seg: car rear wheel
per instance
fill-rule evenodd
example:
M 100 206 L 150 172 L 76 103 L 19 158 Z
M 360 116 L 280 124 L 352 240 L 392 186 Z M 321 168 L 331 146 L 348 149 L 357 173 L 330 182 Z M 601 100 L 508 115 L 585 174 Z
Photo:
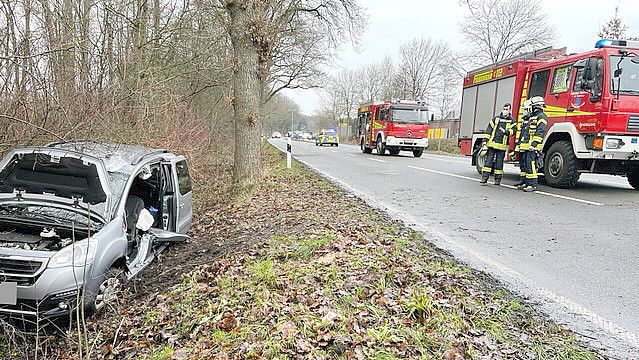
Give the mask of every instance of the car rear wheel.
M 386 150 L 386 149 L 381 137 L 378 137 L 376 143 L 377 155 L 382 156 L 385 154 Z
M 545 181 L 550 187 L 565 188 L 572 188 L 577 185 L 580 175 L 578 171 L 578 160 L 575 156 L 571 142 L 567 140 L 563 140 L 555 142 L 551 145 L 546 154 L 544 164 L 544 173 Z
M 360 146 L 363 153 L 368 154 L 372 153 L 372 149 L 367 147 L 365 144 L 365 141 L 363 137 L 360 141 Z

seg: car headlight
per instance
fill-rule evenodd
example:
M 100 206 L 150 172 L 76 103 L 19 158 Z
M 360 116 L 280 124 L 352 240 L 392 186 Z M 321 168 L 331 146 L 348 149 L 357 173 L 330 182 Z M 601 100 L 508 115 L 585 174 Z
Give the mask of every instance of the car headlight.
M 97 247 L 97 239 L 89 238 L 65 247 L 56 253 L 50 260 L 48 264 L 48 268 L 57 268 L 73 266 L 76 267 L 81 267 L 93 263 Z
M 623 142 L 621 139 L 613 138 L 609 138 L 607 139 L 606 140 L 606 148 L 611 149 L 618 149 L 625 144 Z

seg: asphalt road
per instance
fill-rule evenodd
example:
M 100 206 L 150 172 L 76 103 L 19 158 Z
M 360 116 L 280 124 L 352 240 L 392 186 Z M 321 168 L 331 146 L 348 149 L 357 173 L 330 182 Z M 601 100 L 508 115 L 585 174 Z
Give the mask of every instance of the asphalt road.
M 313 143 L 293 141 L 293 156 L 322 174 L 348 191 L 424 233 L 427 239 L 473 267 L 491 274 L 535 303 L 556 321 L 573 329 L 592 345 L 604 350 L 605 354 L 613 358 L 639 359 L 639 225 L 639 194 L 628 185 L 625 178 L 599 175 L 584 174 L 577 187 L 569 191 L 541 186 L 539 193 L 524 193 L 508 186 L 518 181 L 519 169 L 511 165 L 506 165 L 505 186 L 480 186 L 478 175 L 469 158 L 428 154 L 416 159 L 407 151 L 398 156 L 363 154 L 357 146 L 348 145 L 316 147 Z M 286 139 L 274 139 L 270 142 L 284 151 L 286 147 Z

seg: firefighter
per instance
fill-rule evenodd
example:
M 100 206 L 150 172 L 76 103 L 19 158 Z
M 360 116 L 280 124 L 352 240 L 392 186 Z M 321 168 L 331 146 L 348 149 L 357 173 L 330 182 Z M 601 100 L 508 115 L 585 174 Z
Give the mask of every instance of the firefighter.
M 537 169 L 538 161 L 541 155 L 542 145 L 546 131 L 548 118 L 544 112 L 545 104 L 544 98 L 540 96 L 537 96 L 530 99 L 532 111 L 530 115 L 528 129 L 530 143 L 526 155 L 525 165 L 526 171 L 526 184 L 522 189 L 526 192 L 533 192 L 537 190 L 537 184 L 538 178 Z
M 494 184 L 500 186 L 503 175 L 504 160 L 507 148 L 508 139 L 513 131 L 513 122 L 511 114 L 511 104 L 507 103 L 503 107 L 501 113 L 490 122 L 487 128 L 488 139 L 487 144 L 488 150 L 484 166 L 482 168 L 482 175 L 481 184 L 486 184 L 490 175 L 494 170 Z
M 515 153 L 518 153 L 518 157 L 520 172 L 520 181 L 513 185 L 521 189 L 526 185 L 526 174 L 525 169 L 526 153 L 529 146 L 529 128 L 528 128 L 531 109 L 530 104 L 530 100 L 526 100 L 522 106 L 523 114 L 518 136 L 516 142 L 515 150 L 511 154 L 513 158 Z

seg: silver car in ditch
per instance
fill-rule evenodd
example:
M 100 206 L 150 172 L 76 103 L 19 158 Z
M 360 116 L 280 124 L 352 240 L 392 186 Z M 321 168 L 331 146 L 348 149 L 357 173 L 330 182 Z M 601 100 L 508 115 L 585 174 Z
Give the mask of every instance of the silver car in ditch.
M 89 141 L 52 143 L 46 146 L 17 148 L 9 151 L 0 163 L 0 315 L 34 316 L 52 318 L 68 314 L 76 308 L 82 308 L 90 315 L 116 299 L 119 285 L 135 276 L 152 262 L 171 243 L 186 240 L 192 217 L 192 187 L 186 159 L 162 149 L 153 149 L 139 146 L 103 144 Z

